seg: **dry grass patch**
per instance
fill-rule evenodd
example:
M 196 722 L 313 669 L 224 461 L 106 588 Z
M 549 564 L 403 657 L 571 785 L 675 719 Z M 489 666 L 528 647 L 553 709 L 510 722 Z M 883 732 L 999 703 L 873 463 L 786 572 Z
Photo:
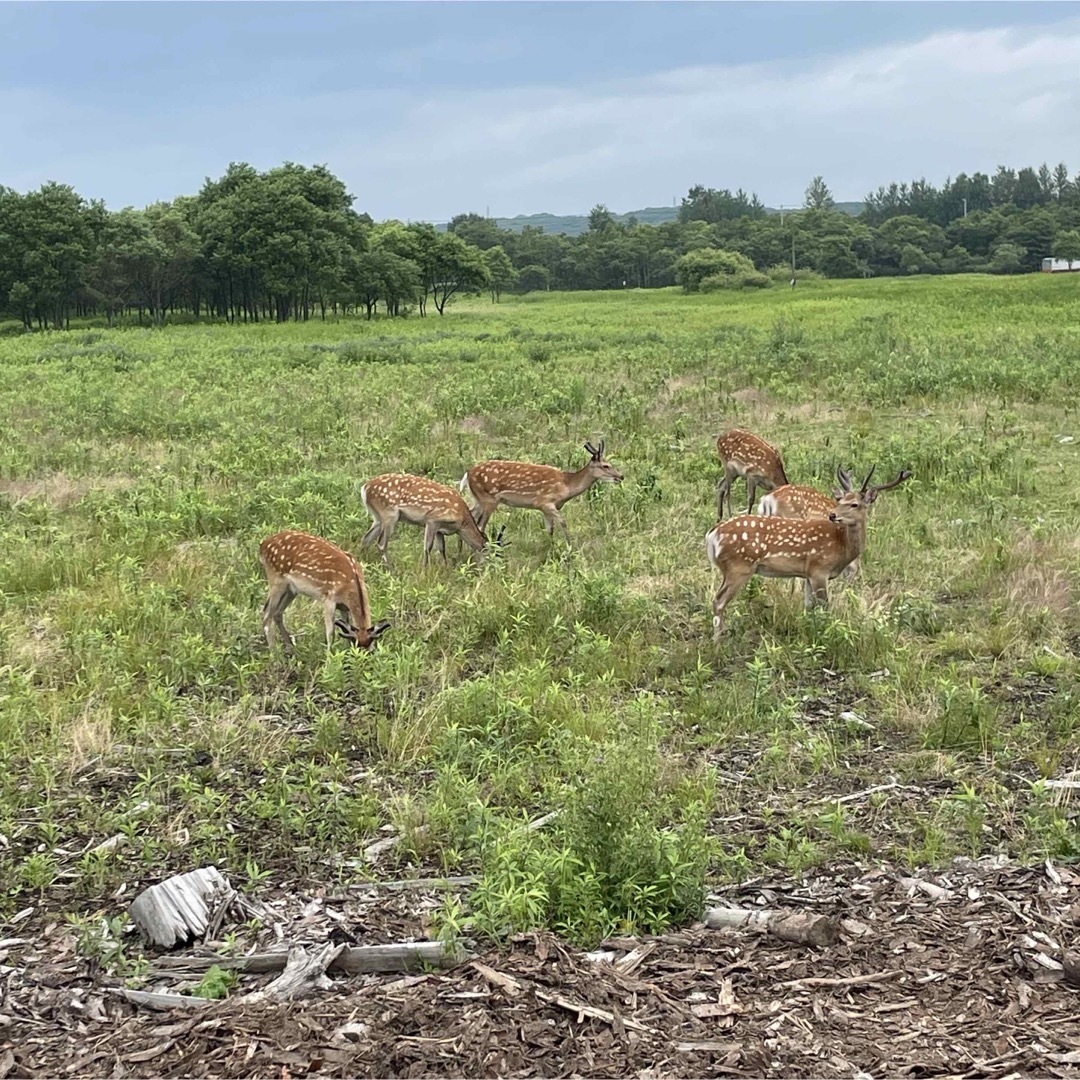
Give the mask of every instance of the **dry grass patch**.
M 72 774 L 80 772 L 109 754 L 114 744 L 111 713 L 108 709 L 99 707 L 92 702 L 88 702 L 80 714 L 65 732 L 62 750 L 66 765 Z
M 1023 616 L 1038 615 L 1045 611 L 1062 620 L 1074 610 L 1076 602 L 1074 586 L 1064 564 L 1067 557 L 1075 559 L 1080 543 L 1075 538 L 1055 543 L 1025 533 L 1016 538 L 1012 548 L 1014 566 L 1005 577 L 1002 589 L 1011 610 Z
M 63 510 L 78 503 L 91 491 L 104 491 L 108 492 L 128 489 L 136 483 L 133 477 L 121 475 L 110 475 L 93 477 L 71 478 L 60 471 L 44 478 L 7 480 L 0 481 L 0 495 L 6 495 L 13 505 L 28 501 L 44 501 L 52 508 Z

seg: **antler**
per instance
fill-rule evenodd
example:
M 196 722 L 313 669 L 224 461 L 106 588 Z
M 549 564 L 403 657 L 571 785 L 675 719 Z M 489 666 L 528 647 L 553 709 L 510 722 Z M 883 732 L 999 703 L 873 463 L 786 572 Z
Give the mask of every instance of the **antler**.
M 841 489 L 846 493 L 851 491 L 853 486 L 854 480 L 852 474 L 841 466 L 837 467 L 837 476 Z
M 887 484 L 875 487 L 874 490 L 877 493 L 895 488 L 913 476 L 913 474 L 910 470 L 902 469 L 895 480 Z
M 876 463 L 870 470 L 865 479 L 861 487 L 861 491 L 864 495 L 868 490 L 870 480 L 876 468 Z
M 586 441 L 584 447 L 589 454 L 594 458 L 597 458 L 599 455 L 599 451 L 592 445 L 590 441 Z

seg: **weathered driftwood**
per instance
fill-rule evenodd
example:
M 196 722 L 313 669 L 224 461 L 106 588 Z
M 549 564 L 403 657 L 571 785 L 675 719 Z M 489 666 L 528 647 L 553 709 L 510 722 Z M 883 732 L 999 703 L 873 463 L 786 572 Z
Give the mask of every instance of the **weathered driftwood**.
M 807 912 L 793 912 L 729 908 L 711 908 L 705 912 L 705 924 L 711 929 L 743 929 L 766 933 L 779 939 L 793 943 L 821 947 L 831 946 L 839 940 L 839 929 L 837 921 L 829 916 Z
M 330 986 L 325 974 L 328 968 L 347 947 L 343 944 L 328 943 L 310 952 L 302 948 L 291 948 L 283 973 L 264 988 L 244 995 L 238 999 L 240 1004 L 254 1004 L 268 999 L 289 1000 L 299 997 L 322 985 Z
M 132 903 L 128 912 L 140 931 L 155 944 L 165 948 L 205 935 L 213 912 L 217 910 L 216 900 L 232 893 L 231 886 L 215 867 L 209 866 L 184 874 L 175 876 L 146 889 Z
M 616 1017 L 614 1013 L 585 1003 L 571 1000 L 559 995 L 552 995 L 536 990 L 536 997 L 544 1002 L 555 1005 L 570 1012 L 577 1014 L 577 1022 L 582 1023 L 584 1016 L 599 1020 L 611 1025 L 615 1025 Z M 656 1034 L 654 1030 L 630 1018 L 620 1017 L 619 1020 L 624 1028 L 651 1034 Z
M 411 878 L 388 881 L 374 881 L 356 884 L 351 887 L 357 890 L 368 889 L 378 889 L 392 891 L 402 891 L 416 889 L 460 888 L 474 885 L 478 879 L 473 875 L 464 875 L 439 878 Z
M 417 971 L 426 966 L 447 968 L 452 967 L 470 957 L 466 954 L 452 952 L 441 942 L 419 942 L 344 948 L 330 960 L 326 971 L 350 974 Z M 175 974 L 179 972 L 198 974 L 215 965 L 225 969 L 254 974 L 284 970 L 288 962 L 289 952 L 279 951 L 236 957 L 221 956 L 216 954 L 181 957 L 161 957 L 156 968 L 160 974 Z
M 1062 955 L 1062 962 L 1065 982 L 1074 987 L 1080 987 L 1080 953 L 1067 951 Z
M 213 1003 L 213 999 L 196 996 L 184 995 L 169 993 L 160 993 L 122 988 L 110 988 L 112 992 L 124 998 L 134 1004 L 155 1010 L 164 1011 L 170 1011 L 178 1009 L 185 1009 L 190 1010 L 202 1008 Z

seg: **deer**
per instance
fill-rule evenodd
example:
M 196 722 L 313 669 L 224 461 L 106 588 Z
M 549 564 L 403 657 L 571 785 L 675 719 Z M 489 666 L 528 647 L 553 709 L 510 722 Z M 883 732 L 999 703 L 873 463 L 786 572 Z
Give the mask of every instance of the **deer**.
M 555 525 L 561 526 L 568 545 L 572 541 L 561 509 L 566 502 L 583 494 L 598 482 L 621 483 L 625 476 L 605 458 L 605 443 L 602 439 L 596 448 L 589 441 L 583 445 L 590 459 L 583 467 L 575 471 L 566 471 L 553 466 L 513 461 L 491 460 L 479 463 L 468 470 L 460 482 L 460 491 L 470 493 L 475 501 L 473 512 L 478 526 L 483 530 L 498 506 L 536 509 L 543 513 L 548 536 L 554 536 Z
M 425 531 L 422 565 L 428 566 L 432 549 L 437 545 L 446 562 L 445 536 L 455 534 L 473 549 L 481 560 L 489 546 L 489 540 L 458 491 L 449 486 L 420 476 L 390 473 L 371 478 L 361 489 L 361 498 L 374 523 L 361 541 L 361 547 L 373 542 L 378 545 L 386 565 L 390 566 L 387 547 L 399 521 L 423 527 Z M 501 530 L 494 543 L 502 545 Z
M 903 482 L 903 474 L 890 484 L 877 487 L 869 486 L 876 466 L 871 468 L 859 490 L 845 492 L 827 516 L 801 519 L 745 515 L 718 522 L 706 535 L 706 550 L 710 563 L 723 574 L 723 579 L 713 601 L 714 638 L 718 643 L 722 637 L 725 610 L 754 574 L 779 578 L 803 578 L 805 582 L 805 604 L 807 609 L 828 603 L 828 582 L 861 556 L 866 544 L 867 513 L 880 493 Z
M 852 474 L 839 465 L 837 471 L 838 488 L 834 488 L 831 496 L 809 486 L 786 484 L 774 489 L 761 498 L 757 510 L 758 515 L 795 519 L 827 517 L 844 494 L 852 492 L 854 482 Z M 895 488 L 912 477 L 913 473 L 906 469 L 901 471 L 897 479 L 876 489 L 878 493 Z M 859 559 L 854 559 L 843 571 L 844 576 L 850 579 L 858 574 Z
M 298 594 L 324 602 L 326 645 L 330 649 L 336 630 L 356 647 L 370 651 L 390 626 L 389 621 L 372 626 L 370 605 L 362 567 L 352 555 L 325 539 L 303 532 L 287 529 L 263 540 L 259 548 L 259 559 L 268 580 L 269 592 L 262 609 L 262 626 L 269 647 L 273 649 L 275 628 L 279 633 L 287 649 L 292 649 L 295 642 L 284 625 L 283 614 Z M 348 622 L 337 617 L 339 609 L 348 614 Z
M 717 452 L 725 472 L 717 485 L 718 507 L 718 518 L 722 520 L 724 515 L 724 501 L 726 496 L 730 512 L 732 508 L 731 491 L 735 478 L 744 477 L 749 491 L 747 514 L 751 513 L 757 488 L 762 486 L 767 492 L 788 484 L 785 468 L 779 451 L 767 441 L 743 429 L 732 429 L 717 436 L 716 443 Z

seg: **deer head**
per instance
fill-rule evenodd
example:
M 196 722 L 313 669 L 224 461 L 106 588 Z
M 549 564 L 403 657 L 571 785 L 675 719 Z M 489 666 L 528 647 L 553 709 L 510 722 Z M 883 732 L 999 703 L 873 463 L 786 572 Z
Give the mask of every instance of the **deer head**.
M 382 622 L 368 629 L 366 633 L 366 642 L 362 637 L 360 631 L 342 619 L 336 619 L 334 624 L 340 635 L 356 647 L 371 651 L 379 639 L 392 625 L 388 622 Z
M 590 455 L 589 470 L 598 480 L 606 482 L 621 483 L 624 479 L 623 474 L 604 458 L 605 441 L 601 440 L 598 447 L 594 447 L 589 441 L 584 444 L 584 448 Z

